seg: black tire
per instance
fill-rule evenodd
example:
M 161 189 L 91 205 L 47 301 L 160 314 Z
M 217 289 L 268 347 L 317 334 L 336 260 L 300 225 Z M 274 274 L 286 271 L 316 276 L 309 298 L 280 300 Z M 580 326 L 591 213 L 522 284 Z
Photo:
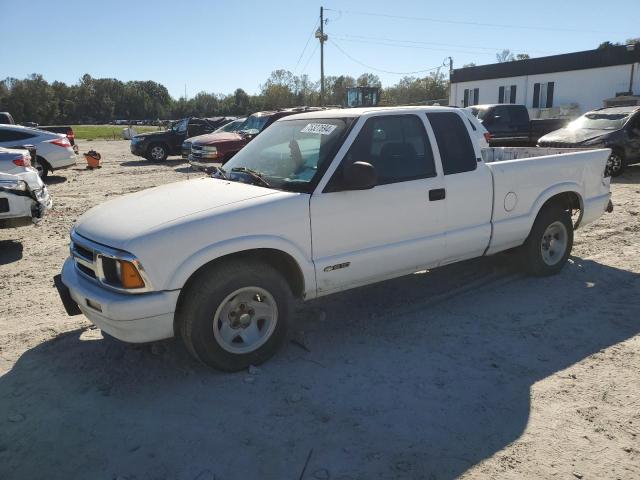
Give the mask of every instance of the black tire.
M 286 337 L 292 294 L 288 284 L 281 274 L 270 266 L 261 262 L 237 261 L 228 261 L 203 269 L 190 281 L 176 314 L 181 337 L 190 353 L 206 365 L 229 372 L 238 371 L 264 362 L 274 355 Z M 251 313 L 251 306 L 257 303 L 248 303 L 244 306 L 244 300 L 237 300 L 243 293 L 232 296 L 241 289 L 259 289 L 271 296 L 271 303 L 265 298 L 259 300 L 267 306 L 274 302 L 277 310 L 273 327 L 262 318 L 264 333 L 258 342 L 263 341 L 254 350 L 243 352 L 231 352 L 229 348 L 251 348 L 250 344 L 244 345 L 244 339 L 240 337 L 249 326 L 232 326 L 232 320 L 242 318 L 241 312 L 249 312 L 251 317 L 250 322 L 256 322 L 257 329 L 260 314 Z M 237 335 L 231 343 L 224 341 L 222 332 L 225 328 L 227 332 Z M 239 302 L 238 308 L 233 308 L 227 315 L 223 315 L 226 306 L 230 305 L 235 301 Z M 239 339 L 237 347 L 233 345 Z
M 168 150 L 166 145 L 158 143 L 154 143 L 156 144 L 151 144 L 148 148 L 147 153 L 147 157 L 146 155 L 147 160 L 157 162 L 163 162 L 167 159 L 168 155 Z
M 625 161 L 624 156 L 621 152 L 613 150 L 607 161 L 605 170 L 605 174 L 612 177 L 616 177 L 620 175 L 624 172 L 626 165 Z
M 549 205 L 540 211 L 534 223 L 529 236 L 521 248 L 521 257 L 525 270 L 529 273 L 536 276 L 547 276 L 556 274 L 563 268 L 571 252 L 573 244 L 573 226 L 570 213 L 556 205 Z M 564 235 L 564 252 L 560 249 Z
M 32 166 L 38 170 L 39 175 L 42 180 L 46 179 L 48 175 L 51 170 L 51 168 L 47 162 L 43 158 L 38 156 L 36 159 L 36 164 Z

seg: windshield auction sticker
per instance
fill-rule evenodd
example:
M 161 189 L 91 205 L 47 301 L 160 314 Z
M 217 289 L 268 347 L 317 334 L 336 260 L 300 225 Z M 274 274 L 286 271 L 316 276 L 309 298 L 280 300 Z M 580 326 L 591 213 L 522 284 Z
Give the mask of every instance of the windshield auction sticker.
M 312 123 L 308 123 L 301 131 L 301 133 L 314 133 L 324 135 L 329 135 L 336 129 L 336 125 L 328 124 Z

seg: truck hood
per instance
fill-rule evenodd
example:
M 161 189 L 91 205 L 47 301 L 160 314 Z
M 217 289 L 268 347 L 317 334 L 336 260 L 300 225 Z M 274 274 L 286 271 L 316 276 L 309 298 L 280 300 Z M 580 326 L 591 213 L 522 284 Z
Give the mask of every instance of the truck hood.
M 541 137 L 538 143 L 542 144 L 544 142 L 560 142 L 570 144 L 579 144 L 602 136 L 609 135 L 616 130 L 605 130 L 583 129 L 574 129 L 562 128 Z
M 152 137 L 164 136 L 169 132 L 171 132 L 168 130 L 162 130 L 160 131 L 148 132 L 134 135 L 133 138 L 139 137 L 143 137 L 147 138 Z
M 281 193 L 275 190 L 247 184 L 211 178 L 203 178 L 164 185 L 120 197 L 94 207 L 79 218 L 74 227 L 77 233 L 93 241 L 126 251 L 128 242 L 144 235 L 169 223 L 184 221 L 189 217 L 201 213 L 213 212 L 227 206 L 244 202 L 257 198 Z
M 199 145 L 209 145 L 217 143 L 229 142 L 236 141 L 241 141 L 245 138 L 243 136 L 233 132 L 220 132 L 216 133 L 212 133 L 198 136 L 191 138 L 192 144 Z

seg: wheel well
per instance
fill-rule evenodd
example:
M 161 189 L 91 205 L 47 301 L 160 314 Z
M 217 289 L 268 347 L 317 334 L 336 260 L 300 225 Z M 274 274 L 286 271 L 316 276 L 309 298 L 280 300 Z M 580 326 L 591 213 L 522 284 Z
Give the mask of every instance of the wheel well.
M 281 273 L 289 285 L 293 294 L 297 298 L 302 298 L 305 289 L 303 273 L 295 259 L 288 254 L 280 250 L 264 248 L 266 249 L 257 249 L 247 250 L 226 255 L 215 259 L 203 265 L 193 272 L 181 290 L 177 303 L 176 312 L 179 308 L 183 296 L 199 273 L 218 264 L 225 262 L 238 260 L 263 262 L 268 264 Z
M 48 161 L 41 156 L 40 155 L 36 155 L 36 159 L 38 163 L 40 163 L 45 166 L 46 166 L 49 171 L 51 171 L 53 170 L 51 166 Z
M 558 206 L 565 210 L 570 212 L 570 214 L 575 210 L 579 210 L 580 214 L 574 225 L 574 229 L 577 229 L 582 217 L 583 209 L 580 195 L 575 192 L 567 191 L 555 195 L 551 197 L 543 204 L 538 213 L 538 216 L 541 211 L 550 206 Z

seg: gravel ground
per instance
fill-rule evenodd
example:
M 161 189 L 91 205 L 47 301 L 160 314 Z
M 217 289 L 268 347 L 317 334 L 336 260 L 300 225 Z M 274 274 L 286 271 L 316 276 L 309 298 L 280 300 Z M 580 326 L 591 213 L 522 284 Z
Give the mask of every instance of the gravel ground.
M 126 141 L 81 142 L 81 152 L 94 148 L 103 154 L 104 168 L 92 172 L 79 167 L 57 173 L 48 180 L 56 207 L 41 226 L 0 231 L 0 479 L 14 479 L 418 479 L 481 478 L 640 479 L 640 166 L 632 167 L 612 185 L 615 211 L 577 232 L 573 256 L 561 275 L 541 280 L 520 275 L 509 255 L 473 261 L 324 298 L 299 306 L 292 342 L 260 369 L 234 375 L 211 371 L 194 362 L 177 341 L 135 347 L 106 339 L 81 316 L 67 317 L 51 281 L 60 270 L 68 249 L 68 233 L 75 219 L 90 207 L 115 196 L 195 176 L 180 159 L 154 165 L 131 155 Z

